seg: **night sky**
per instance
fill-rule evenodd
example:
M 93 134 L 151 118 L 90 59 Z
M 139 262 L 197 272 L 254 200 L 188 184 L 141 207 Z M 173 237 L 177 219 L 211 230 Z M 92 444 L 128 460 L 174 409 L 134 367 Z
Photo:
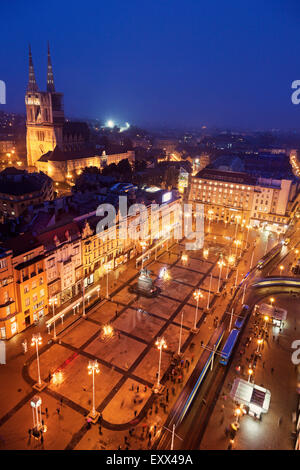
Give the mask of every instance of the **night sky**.
M 47 39 L 50 43 L 56 89 L 64 93 L 66 115 L 74 117 L 92 117 L 134 123 L 138 125 L 165 125 L 169 127 L 202 126 L 238 127 L 256 129 L 285 128 L 300 128 L 300 105 L 296 106 L 291 103 L 291 82 L 300 78 L 300 2 L 296 0 L 180 0 L 108 0 L 71 0 L 16 0 L 0 4 L 0 79 L 5 80 L 7 87 L 7 104 L 0 109 L 24 112 L 24 97 L 28 76 L 28 43 L 31 43 L 34 64 L 39 87 L 45 89 L 46 81 Z

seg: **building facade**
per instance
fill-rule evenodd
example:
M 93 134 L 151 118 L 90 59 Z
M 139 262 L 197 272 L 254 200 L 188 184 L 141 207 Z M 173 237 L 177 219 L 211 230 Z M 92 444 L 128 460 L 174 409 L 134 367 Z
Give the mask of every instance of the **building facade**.
M 291 191 L 292 181 L 288 180 L 275 180 L 264 178 L 257 178 L 244 173 L 230 172 L 213 169 L 204 169 L 192 178 L 189 197 L 190 201 L 204 204 L 204 209 L 206 216 L 227 222 L 234 221 L 237 215 L 248 224 L 255 226 L 267 225 L 276 230 L 281 231 L 285 231 L 289 218 L 287 214 L 287 208 Z

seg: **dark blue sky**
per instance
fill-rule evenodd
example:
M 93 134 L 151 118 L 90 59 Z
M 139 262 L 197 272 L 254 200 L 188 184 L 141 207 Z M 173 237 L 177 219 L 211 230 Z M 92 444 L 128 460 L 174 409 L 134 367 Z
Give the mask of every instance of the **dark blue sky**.
M 71 116 L 109 118 L 143 125 L 152 124 L 175 126 L 237 126 L 253 128 L 298 128 L 300 124 L 300 105 L 296 106 L 291 103 L 291 81 L 300 78 L 300 5 L 298 0 L 169 0 L 85 0 L 54 0 L 50 1 L 30 0 L 17 0 L 0 4 L 0 79 L 6 80 L 8 104 L 0 109 L 24 111 L 24 93 L 27 85 L 28 65 L 28 42 L 31 43 L 34 63 L 39 87 L 45 89 L 47 40 L 50 40 L 56 90 L 64 92 L 66 114 Z

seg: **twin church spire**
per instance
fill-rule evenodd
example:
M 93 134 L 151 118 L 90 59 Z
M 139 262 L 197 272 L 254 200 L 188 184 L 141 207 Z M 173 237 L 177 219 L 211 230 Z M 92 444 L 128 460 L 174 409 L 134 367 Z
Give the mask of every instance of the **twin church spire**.
M 35 92 L 38 91 L 38 86 L 36 81 L 33 63 L 31 50 L 31 46 L 29 44 L 29 79 L 28 84 L 27 91 L 31 92 Z M 49 41 L 48 44 L 48 53 L 47 74 L 47 91 L 50 92 L 55 92 L 54 79 L 51 59 Z

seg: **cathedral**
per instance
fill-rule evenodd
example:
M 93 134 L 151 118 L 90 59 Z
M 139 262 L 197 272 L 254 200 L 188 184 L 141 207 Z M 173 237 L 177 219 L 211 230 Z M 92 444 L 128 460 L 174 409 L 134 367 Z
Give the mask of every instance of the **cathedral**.
M 43 171 L 56 181 L 64 181 L 75 173 L 79 174 L 82 169 L 87 166 L 96 166 L 101 168 L 111 163 L 117 163 L 126 157 L 132 164 L 134 160 L 134 152 L 126 152 L 113 155 L 107 155 L 90 143 L 89 128 L 85 122 L 70 122 L 65 120 L 63 104 L 63 94 L 56 91 L 55 86 L 49 44 L 48 45 L 47 86 L 46 91 L 39 91 L 35 75 L 31 50 L 29 46 L 29 79 L 25 99 L 27 119 L 26 123 L 27 131 L 26 141 L 27 147 L 27 163 L 29 168 Z
M 50 53 L 49 44 L 48 45 L 47 87 L 46 91 L 39 91 L 35 76 L 31 50 L 29 47 L 29 80 L 25 98 L 27 121 L 27 160 L 28 166 L 35 166 L 40 157 L 46 153 L 54 150 L 57 145 L 62 151 L 75 150 L 80 150 L 88 142 L 89 136 L 89 132 L 86 123 L 81 123 L 77 122 L 71 123 L 65 121 L 63 105 L 63 94 L 56 91 L 55 89 L 53 72 Z

